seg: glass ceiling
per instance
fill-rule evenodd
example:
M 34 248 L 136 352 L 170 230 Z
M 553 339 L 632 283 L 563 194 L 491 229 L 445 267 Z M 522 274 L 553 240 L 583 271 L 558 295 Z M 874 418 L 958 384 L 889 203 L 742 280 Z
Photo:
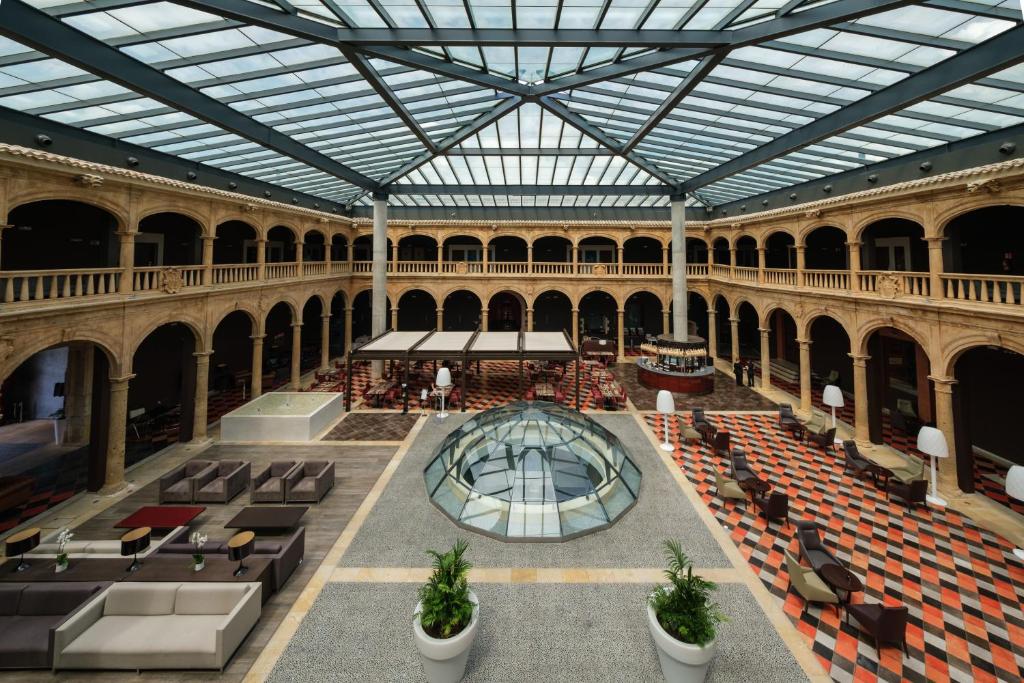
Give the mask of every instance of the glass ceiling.
M 6 0 L 0 7 L 0 105 L 339 203 L 367 204 L 372 191 L 390 191 L 393 206 L 666 206 L 668 191 L 696 178 L 695 200 L 719 205 L 1024 123 L 1024 35 L 1005 69 L 954 82 L 925 98 L 806 139 L 769 157 L 751 155 L 782 136 L 800 136 L 807 126 L 881 93 L 900 93 L 901 83 L 936 66 L 954 73 L 958 58 L 1022 24 L 1019 0 L 930 0 L 926 2 L 866 2 L 862 0 L 351 0 L 181 0 L 175 3 L 140 0 Z M 169 102 L 156 82 L 92 58 L 104 49 L 190 89 L 189 97 Z M 26 20 L 6 17 L 19 6 L 78 31 L 67 40 L 34 41 Z M 202 110 L 207 102 L 244 114 L 245 126 Z M 273 131 L 300 145 L 282 147 Z M 724 163 L 732 161 L 736 172 L 714 173 Z M 340 177 L 333 162 L 348 168 L 353 176 Z

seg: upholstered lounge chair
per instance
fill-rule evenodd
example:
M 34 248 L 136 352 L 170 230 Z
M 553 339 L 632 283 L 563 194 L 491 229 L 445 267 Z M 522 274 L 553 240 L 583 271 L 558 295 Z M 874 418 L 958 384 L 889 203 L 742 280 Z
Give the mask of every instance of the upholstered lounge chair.
M 751 468 L 743 451 L 739 448 L 733 448 L 730 458 L 732 477 L 738 482 L 742 482 L 748 479 L 756 479 L 757 475 Z
M 271 559 L 271 582 L 275 592 L 279 592 L 292 574 L 303 561 L 305 532 L 304 527 L 299 527 L 288 536 L 258 536 L 254 543 L 251 557 L 262 557 Z M 194 553 L 194 547 L 189 541 L 190 531 L 187 527 L 168 537 L 168 541 L 160 546 L 159 554 L 190 555 Z M 228 555 L 227 541 L 208 541 L 203 548 L 204 555 Z
M 716 479 L 715 479 L 717 494 L 724 500 L 741 500 L 746 501 L 746 494 L 739 486 L 735 479 L 729 478 L 723 472 L 716 470 Z
M 789 430 L 802 429 L 803 426 L 794 413 L 791 405 L 787 403 L 779 403 L 778 427 Z
M 806 602 L 813 602 L 831 604 L 835 607 L 837 614 L 839 613 L 839 598 L 815 572 L 813 568 L 801 566 L 798 559 L 787 549 L 785 555 L 787 572 L 789 576 L 790 585 Z
M 788 494 L 781 492 L 773 492 L 768 495 L 755 497 L 754 502 L 757 507 L 769 526 L 772 520 L 782 521 L 784 525 L 789 525 L 789 519 Z
M 820 536 L 818 525 L 811 521 L 799 521 L 797 525 L 797 536 L 802 556 L 813 568 L 816 572 L 825 566 L 830 564 L 843 566 L 824 544 Z
M 290 476 L 286 481 L 286 502 L 309 502 L 316 503 L 320 501 L 334 485 L 335 469 L 333 461 L 305 461 L 299 471 Z
M 726 456 L 730 453 L 730 432 L 727 430 L 717 430 L 712 441 L 712 449 L 717 455 Z
M 285 480 L 303 465 L 301 461 L 276 461 L 271 463 L 256 475 L 252 480 L 252 484 L 250 502 L 254 502 L 285 503 Z
M 182 465 L 161 478 L 159 482 L 159 503 L 192 503 L 195 499 L 195 493 L 199 486 L 204 485 L 215 477 L 217 468 L 214 462 L 207 460 L 192 460 Z
M 844 471 L 852 474 L 856 477 L 862 476 L 871 469 L 872 463 L 860 454 L 855 441 L 851 440 L 843 440 L 843 447 L 845 456 Z
M 0 583 L 0 664 L 0 669 L 50 668 L 52 664 L 52 645 L 54 632 L 83 605 L 100 592 L 110 586 L 111 582 L 44 582 L 34 583 Z
M 906 654 L 906 629 L 908 613 L 908 607 L 894 607 L 877 604 L 862 603 L 849 605 L 847 609 L 847 623 L 852 616 L 862 629 L 873 637 L 876 652 L 880 650 L 880 645 L 884 643 L 898 645 Z
M 835 435 L 837 430 L 834 426 L 821 432 L 807 431 L 806 436 L 808 442 L 819 446 L 827 451 L 830 448 L 835 450 Z
M 918 479 L 905 483 L 897 479 L 890 479 L 887 488 L 887 495 L 890 496 L 894 495 L 900 498 L 911 507 L 925 503 L 928 489 L 929 482 L 924 479 Z
M 227 503 L 249 486 L 251 468 L 250 463 L 236 460 L 225 460 L 217 463 L 217 468 L 214 478 L 202 486 L 197 485 L 195 501 L 206 503 Z

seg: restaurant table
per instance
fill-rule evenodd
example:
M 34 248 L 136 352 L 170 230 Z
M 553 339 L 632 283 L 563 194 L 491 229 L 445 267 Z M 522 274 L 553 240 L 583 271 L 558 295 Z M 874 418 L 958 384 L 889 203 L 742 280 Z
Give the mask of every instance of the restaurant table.
M 246 529 L 266 534 L 277 533 L 284 533 L 295 528 L 304 514 L 309 510 L 308 506 L 259 505 L 245 507 L 229 521 L 223 525 L 226 529 Z
M 755 476 L 737 481 L 740 488 L 748 493 L 753 501 L 756 494 L 765 494 L 771 490 L 771 484 L 766 481 L 760 479 Z
M 824 565 L 820 570 L 821 578 L 828 584 L 839 592 L 839 598 L 845 604 L 849 602 L 851 593 L 858 592 L 863 590 L 863 585 L 859 578 L 847 569 L 839 565 L 833 564 Z
M 221 554 L 206 554 L 204 558 L 205 567 L 198 572 L 193 569 L 194 561 L 191 555 L 169 554 L 155 557 L 151 556 L 142 561 L 139 569 L 122 579 L 127 582 L 236 582 L 243 583 L 260 582 L 262 586 L 261 600 L 265 604 L 273 591 L 271 580 L 272 574 L 272 560 L 268 557 L 252 555 L 245 558 L 245 565 L 248 570 L 244 575 L 236 577 L 233 572 L 238 568 L 238 563 Z
M 537 400 L 553 401 L 555 396 L 555 388 L 549 383 L 539 383 L 534 386 L 534 390 Z
M 181 526 L 186 526 L 206 510 L 205 506 L 176 506 L 163 505 L 159 506 L 142 506 L 133 513 L 115 524 L 114 528 L 135 528 L 148 526 L 153 529 L 166 531 Z
M 609 404 L 613 404 L 612 410 L 621 394 L 621 390 L 617 383 L 612 382 L 610 383 L 601 383 L 598 385 L 598 389 L 602 396 L 605 408 L 609 408 Z
M 375 383 L 366 393 L 367 398 L 372 398 L 374 403 L 375 407 L 381 407 L 383 399 L 387 392 L 393 388 L 394 382 L 387 380 L 386 380 Z

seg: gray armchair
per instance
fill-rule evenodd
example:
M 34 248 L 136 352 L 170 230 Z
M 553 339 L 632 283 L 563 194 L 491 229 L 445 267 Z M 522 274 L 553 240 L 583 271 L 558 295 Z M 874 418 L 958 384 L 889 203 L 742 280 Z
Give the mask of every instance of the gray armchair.
M 258 473 L 252 480 L 251 499 L 252 503 L 262 502 L 285 503 L 285 481 L 303 467 L 301 461 L 275 461 Z
M 335 469 L 333 461 L 307 461 L 285 480 L 285 493 L 287 502 L 307 502 L 316 503 L 320 501 L 334 485 Z
M 195 501 L 196 484 L 200 481 L 204 484 L 211 480 L 216 474 L 216 464 L 208 460 L 192 460 L 182 465 L 159 479 L 159 503 L 191 503 Z
M 196 486 L 195 502 L 216 503 L 227 503 L 247 488 L 250 480 L 250 463 L 236 460 L 225 460 L 217 463 L 212 476 L 205 482 L 197 481 Z

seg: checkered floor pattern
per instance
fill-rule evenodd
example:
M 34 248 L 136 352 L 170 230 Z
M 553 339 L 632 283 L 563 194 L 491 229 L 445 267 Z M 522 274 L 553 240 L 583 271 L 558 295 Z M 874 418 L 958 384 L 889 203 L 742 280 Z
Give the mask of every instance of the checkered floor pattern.
M 11 529 L 61 503 L 86 488 L 88 479 L 88 448 L 82 448 L 65 452 L 56 457 L 52 457 L 44 464 L 22 473 L 34 479 L 32 495 L 27 502 L 0 515 L 0 533 Z
M 518 361 L 481 361 L 478 370 L 476 361 L 472 363 L 466 409 L 483 410 L 509 403 L 518 399 Z M 409 409 L 418 409 L 421 389 L 430 387 L 434 380 L 433 365 L 426 362 L 423 367 L 409 376 Z M 583 409 L 597 409 L 596 405 L 590 394 L 592 367 L 583 365 L 580 386 L 580 397 Z M 353 367 L 353 400 L 362 395 L 363 389 L 371 383 L 370 376 L 371 369 L 368 364 Z M 575 363 L 570 363 L 562 383 L 569 407 L 575 408 Z M 330 388 L 334 384 L 314 385 L 313 390 L 343 391 L 344 387 Z M 529 374 L 525 373 L 522 387 L 524 391 L 531 386 Z M 402 408 L 400 403 L 384 407 Z M 364 403 L 363 408 L 372 407 Z
M 832 453 L 797 442 L 776 428 L 773 415 L 709 415 L 710 420 L 731 432 L 733 445 L 743 447 L 756 471 L 790 496 L 790 519 L 812 519 L 822 526 L 826 543 L 863 581 L 867 589 L 853 600 L 907 605 L 911 614 L 907 635 L 909 656 L 889 646 L 879 654 L 857 627 L 842 623 L 831 608 L 809 605 L 789 590 L 783 550 L 797 548 L 793 528 L 774 523 L 770 529 L 751 507 L 723 503 L 715 494 L 715 469 L 728 470 L 728 459 L 716 456 L 701 444 L 683 444 L 679 437 L 679 421 L 691 418 L 669 418 L 669 434 L 676 461 L 753 568 L 807 640 L 834 681 L 990 682 L 1024 681 L 1024 565 L 1012 555 L 1012 545 L 1004 538 L 980 529 L 955 511 L 921 507 L 911 511 L 895 499 L 892 503 L 869 481 L 855 480 L 844 474 L 842 462 Z M 660 441 L 664 436 L 662 417 L 650 414 L 646 419 Z

